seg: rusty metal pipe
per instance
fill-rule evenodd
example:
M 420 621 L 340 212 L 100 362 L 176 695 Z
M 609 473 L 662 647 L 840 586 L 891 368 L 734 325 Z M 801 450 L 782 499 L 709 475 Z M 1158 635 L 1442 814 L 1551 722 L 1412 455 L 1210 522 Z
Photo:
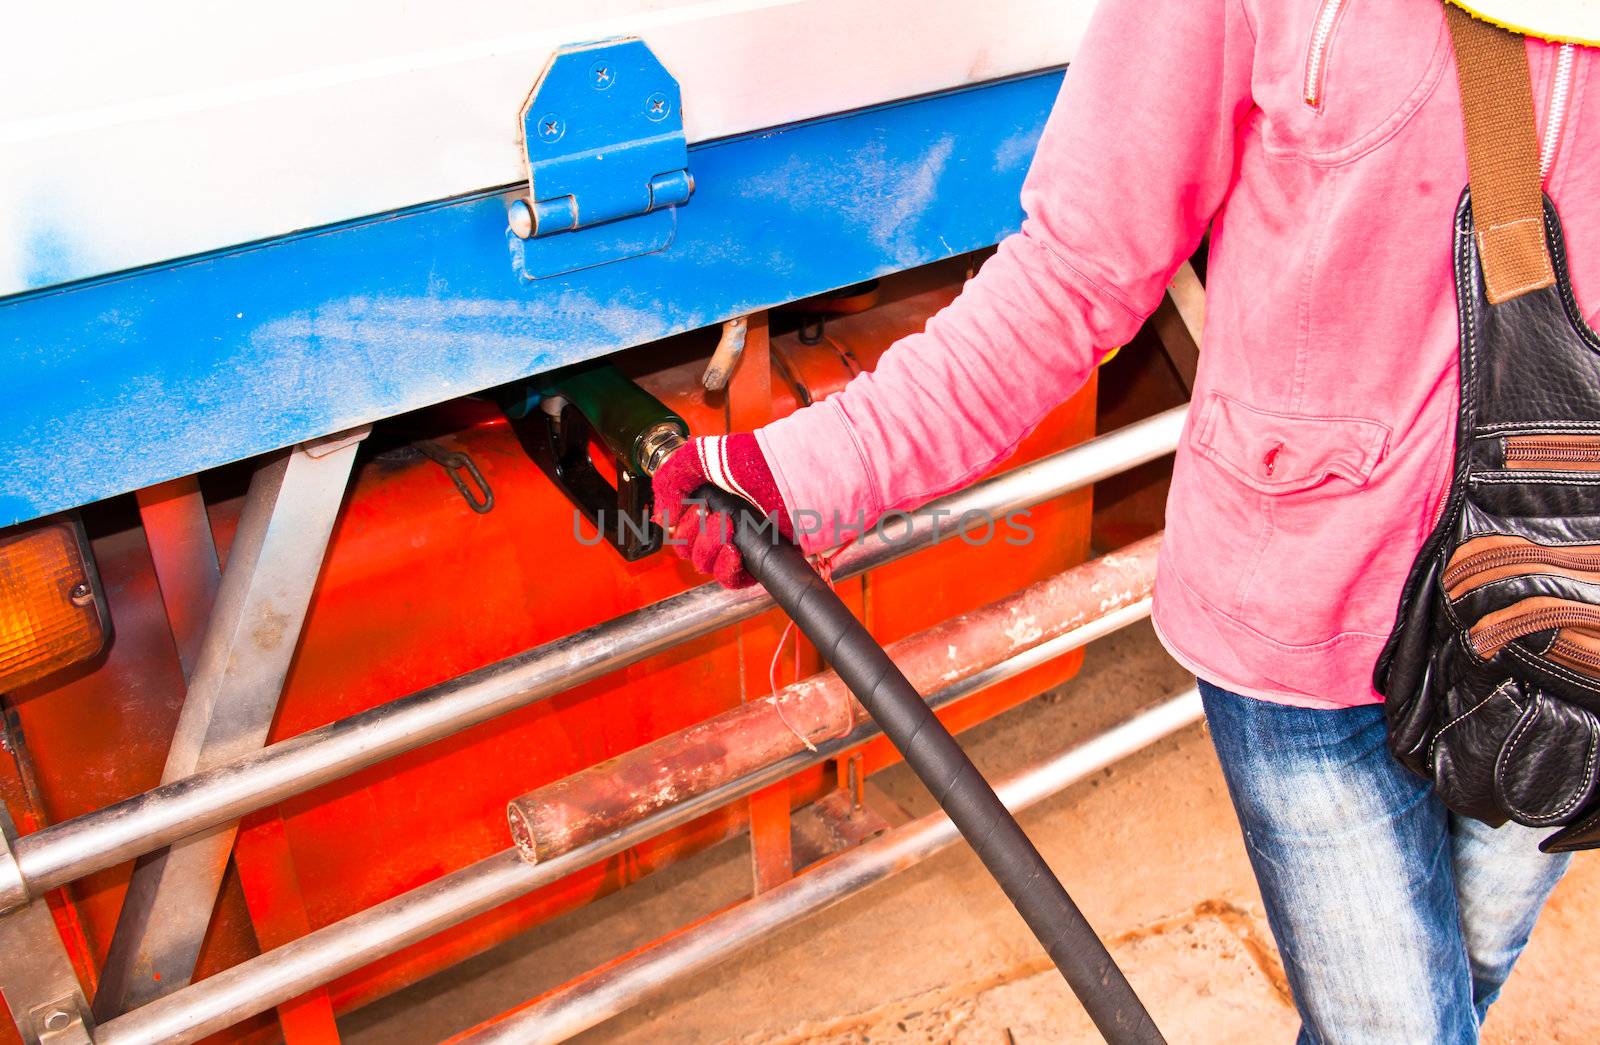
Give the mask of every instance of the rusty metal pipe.
M 772 599 L 757 588 L 732 593 L 711 583 L 554 641 L 460 677 L 278 743 L 252 754 L 19 838 L 14 850 L 16 869 L 29 897 L 192 835 L 614 671 L 772 607 Z M 900 516 L 855 542 L 836 562 L 835 577 L 851 577 L 957 533 L 966 512 L 985 512 L 998 519 L 1172 452 L 1178 443 L 1187 406 L 1173 409 L 975 484 L 910 516 Z
M 803 751 L 540 864 L 526 862 L 514 846 L 469 866 L 324 927 L 99 1026 L 95 1045 L 161 1045 L 196 1041 L 537 888 L 542 887 L 879 736 L 878 726 L 869 721 L 858 726 L 848 737 L 820 744 L 816 752 Z M 928 700 L 936 708 L 1010 679 L 1149 615 L 1148 598 L 1109 613 L 940 690 Z
M 526 1045 L 564 1041 L 666 990 L 682 979 L 712 966 L 765 937 L 922 861 L 961 839 L 947 815 L 938 811 L 870 840 L 769 891 L 582 976 L 527 1004 L 496 1017 L 448 1041 L 450 1045 L 483 1045 L 514 1042 Z M 996 791 L 1009 810 L 1019 811 L 1056 794 L 1094 772 L 1201 719 L 1202 711 L 1198 690 L 1189 689 L 1052 758 L 1009 776 L 997 784 Z
M 529 860 L 546 860 L 817 743 L 849 733 L 866 716 L 836 672 L 826 671 L 545 786 L 509 802 L 507 814 L 514 840 Z M 1121 550 L 1076 566 L 971 612 L 962 614 L 888 646 L 886 651 L 919 692 L 928 693 L 987 668 L 1109 612 L 1150 597 L 1160 536 L 1154 535 Z

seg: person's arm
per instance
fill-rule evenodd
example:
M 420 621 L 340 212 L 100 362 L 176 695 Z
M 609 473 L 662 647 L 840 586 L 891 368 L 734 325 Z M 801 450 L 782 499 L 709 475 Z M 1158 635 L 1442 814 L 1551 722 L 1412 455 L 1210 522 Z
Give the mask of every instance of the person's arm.
M 1237 128 L 1252 110 L 1250 80 L 1254 41 L 1241 0 L 1102 0 L 1045 129 L 1021 196 L 1026 219 L 953 302 L 930 321 L 924 332 L 902 340 L 842 391 L 756 432 L 757 443 L 808 552 L 831 546 L 861 517 L 870 522 L 890 509 L 914 506 L 972 480 L 1009 454 L 1046 413 L 1079 389 L 1104 353 L 1127 340 L 1156 306 L 1176 267 L 1191 254 L 1234 181 Z

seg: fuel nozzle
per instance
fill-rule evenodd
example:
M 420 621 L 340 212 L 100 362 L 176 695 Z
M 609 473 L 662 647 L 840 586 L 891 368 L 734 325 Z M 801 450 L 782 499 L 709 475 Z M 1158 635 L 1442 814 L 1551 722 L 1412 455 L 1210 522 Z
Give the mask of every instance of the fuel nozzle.
M 670 423 L 660 423 L 649 430 L 639 439 L 639 469 L 645 476 L 652 477 L 672 454 L 687 443 L 686 436 Z
M 630 562 L 659 549 L 663 535 L 650 517 L 652 505 L 650 477 L 688 437 L 687 422 L 609 363 L 566 369 L 537 380 L 533 388 L 511 394 L 509 411 L 531 456 L 604 538 Z M 590 455 L 591 447 L 598 447 L 616 470 L 615 486 L 596 467 Z

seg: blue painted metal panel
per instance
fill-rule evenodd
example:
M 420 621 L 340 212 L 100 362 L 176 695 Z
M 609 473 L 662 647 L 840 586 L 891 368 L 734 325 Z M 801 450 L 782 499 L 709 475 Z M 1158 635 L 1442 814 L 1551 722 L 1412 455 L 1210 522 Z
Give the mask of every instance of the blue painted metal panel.
M 698 191 L 676 214 L 677 234 L 666 250 L 544 279 L 526 280 L 513 263 L 521 243 L 506 230 L 505 206 L 521 189 L 477 194 L 132 273 L 0 300 L 0 429 L 8 449 L 0 458 L 0 527 L 764 308 L 994 243 L 1019 224 L 1018 191 L 1061 76 L 1056 71 L 697 146 L 689 156 Z

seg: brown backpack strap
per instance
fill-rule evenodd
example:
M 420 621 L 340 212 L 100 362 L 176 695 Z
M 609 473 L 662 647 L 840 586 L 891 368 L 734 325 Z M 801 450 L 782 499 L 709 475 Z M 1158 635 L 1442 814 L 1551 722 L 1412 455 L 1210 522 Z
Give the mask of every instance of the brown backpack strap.
M 1555 282 L 1544 226 L 1539 150 L 1530 75 L 1523 37 L 1478 19 L 1448 1 L 1444 9 L 1453 41 L 1462 102 L 1473 216 L 1488 300 L 1495 305 L 1540 288 Z

